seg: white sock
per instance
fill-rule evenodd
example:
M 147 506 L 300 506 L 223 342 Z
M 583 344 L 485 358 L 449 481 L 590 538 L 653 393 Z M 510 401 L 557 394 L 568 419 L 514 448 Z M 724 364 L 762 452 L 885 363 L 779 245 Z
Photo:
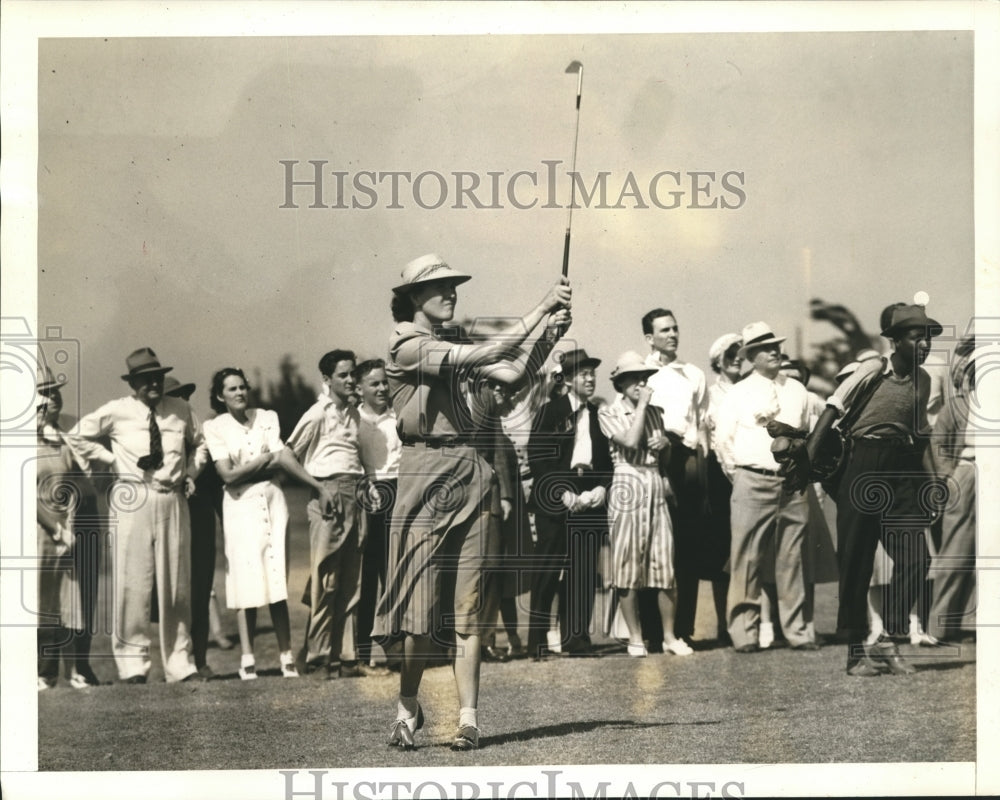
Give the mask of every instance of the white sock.
M 461 707 L 460 712 L 459 727 L 470 726 L 478 728 L 477 709 L 472 707 Z
M 255 659 L 254 654 L 241 654 L 241 667 L 244 668 L 251 667 L 255 666 Z
M 404 696 L 400 694 L 398 698 L 397 713 L 397 719 L 407 720 L 408 724 L 412 722 L 411 730 L 415 730 L 417 712 L 419 707 L 417 696 Z

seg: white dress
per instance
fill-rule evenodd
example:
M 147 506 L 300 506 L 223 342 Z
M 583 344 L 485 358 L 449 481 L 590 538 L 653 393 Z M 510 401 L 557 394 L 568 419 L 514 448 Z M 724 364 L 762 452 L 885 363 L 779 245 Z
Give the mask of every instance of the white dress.
M 273 478 L 226 487 L 223 500 L 223 524 L 226 564 L 226 592 L 227 606 L 234 609 L 255 608 L 287 599 L 287 572 L 286 549 L 288 514 L 285 498 L 279 485 Z M 234 467 L 244 465 L 261 454 L 264 444 L 273 454 L 283 448 L 279 433 L 279 422 L 276 412 L 260 409 L 249 409 L 248 424 L 244 426 L 227 413 L 205 422 L 203 427 L 205 440 L 214 461 L 229 459 Z

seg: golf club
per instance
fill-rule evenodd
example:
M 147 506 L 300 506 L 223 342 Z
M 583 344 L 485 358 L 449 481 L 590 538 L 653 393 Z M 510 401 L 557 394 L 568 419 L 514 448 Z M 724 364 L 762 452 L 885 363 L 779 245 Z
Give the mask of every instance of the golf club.
M 577 145 L 579 132 L 580 110 L 582 90 L 583 66 L 581 62 L 574 60 L 566 67 L 565 74 L 578 74 L 578 83 L 576 99 L 576 120 L 571 170 L 571 201 L 569 205 L 567 226 L 565 236 L 562 270 L 563 277 L 568 277 L 570 242 L 573 206 L 575 205 L 575 190 L 576 182 L 573 176 L 576 170 Z

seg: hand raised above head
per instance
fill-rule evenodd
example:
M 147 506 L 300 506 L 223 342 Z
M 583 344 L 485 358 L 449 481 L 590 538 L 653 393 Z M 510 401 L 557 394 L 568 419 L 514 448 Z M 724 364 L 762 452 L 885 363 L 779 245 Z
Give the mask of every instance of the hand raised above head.
M 569 328 L 572 323 L 572 316 L 570 308 L 562 307 L 551 313 L 547 322 L 547 327 L 552 328 L 554 327 L 560 330 L 560 332 L 564 332 Z
M 557 283 L 548 291 L 542 303 L 544 308 L 548 311 L 553 311 L 560 307 L 570 308 L 571 304 L 572 291 L 567 278 L 561 277 Z

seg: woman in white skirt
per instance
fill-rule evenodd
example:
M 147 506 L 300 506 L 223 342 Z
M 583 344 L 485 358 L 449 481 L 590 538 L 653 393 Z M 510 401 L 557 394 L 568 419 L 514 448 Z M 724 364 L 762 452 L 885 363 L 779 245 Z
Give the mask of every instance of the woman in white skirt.
M 674 577 L 672 525 L 667 501 L 668 489 L 659 464 L 670 452 L 659 408 L 648 405 L 653 392 L 646 384 L 647 378 L 657 370 L 648 367 L 638 353 L 629 350 L 619 358 L 610 377 L 618 394 L 614 401 L 602 407 L 598 413 L 601 428 L 610 441 L 614 477 L 608 499 L 613 567 L 612 580 L 629 633 L 628 654 L 639 658 L 646 655 L 638 612 L 638 589 L 655 588 L 664 633 L 663 652 L 681 656 L 692 654 L 692 650 L 682 639 L 674 637 Z
M 280 439 L 278 418 L 276 412 L 249 407 L 249 387 L 242 369 L 228 367 L 216 372 L 212 379 L 211 406 L 219 415 L 203 424 L 206 443 L 217 470 L 225 485 L 223 501 L 223 523 L 226 563 L 226 597 L 228 607 L 236 609 L 242 654 L 239 675 L 244 681 L 257 678 L 253 647 L 258 607 L 267 605 L 278 640 L 281 670 L 283 677 L 298 677 L 291 648 L 289 615 L 287 603 L 287 533 L 288 511 L 282 490 L 274 476 L 279 469 L 318 491 L 322 506 L 329 508 L 332 502 L 323 486 L 309 476 Z

